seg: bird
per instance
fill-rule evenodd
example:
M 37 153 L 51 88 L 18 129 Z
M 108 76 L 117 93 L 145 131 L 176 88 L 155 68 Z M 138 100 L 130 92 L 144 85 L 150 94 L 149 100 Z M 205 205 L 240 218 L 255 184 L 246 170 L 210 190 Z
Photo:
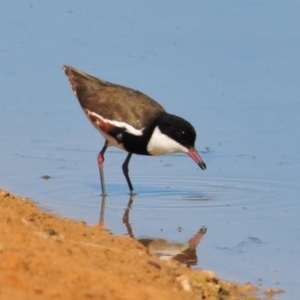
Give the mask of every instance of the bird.
M 139 91 L 123 86 L 105 81 L 84 72 L 68 65 L 64 65 L 63 70 L 68 78 L 72 89 L 75 95 L 78 99 L 81 107 L 92 124 L 101 134 L 105 140 L 104 145 L 97 157 L 100 179 L 102 195 L 106 195 L 106 190 L 104 176 L 104 154 L 108 147 L 114 146 L 129 153 L 128 154 L 122 166 L 122 167 L 131 195 L 135 195 L 134 189 L 129 174 L 129 169 L 128 167 L 132 154 L 142 155 L 157 156 L 169 153 L 184 153 L 190 156 L 202 170 L 206 170 L 206 165 L 195 148 L 196 132 L 193 126 L 186 120 L 178 116 L 169 113 L 157 102 L 148 96 Z

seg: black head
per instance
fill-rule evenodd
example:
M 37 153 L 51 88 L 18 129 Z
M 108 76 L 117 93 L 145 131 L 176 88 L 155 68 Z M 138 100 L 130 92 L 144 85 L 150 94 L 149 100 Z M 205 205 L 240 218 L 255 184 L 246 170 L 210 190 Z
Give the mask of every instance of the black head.
M 182 152 L 186 153 L 199 165 L 202 170 L 206 170 L 206 165 L 198 153 L 194 146 L 196 138 L 196 132 L 193 126 L 187 121 L 182 118 L 164 112 L 160 114 L 157 120 L 157 125 L 161 133 L 165 136 L 176 142 L 182 146 L 177 146 L 172 143 L 167 143 L 164 145 L 158 145 L 169 139 L 162 139 L 158 138 L 156 142 L 155 137 L 152 137 L 148 146 L 151 155 L 153 153 L 157 155 L 170 152 Z M 168 149 L 167 145 L 170 146 Z
M 187 148 L 195 147 L 194 146 L 196 138 L 196 132 L 194 128 L 189 122 L 182 118 L 174 115 L 169 114 L 164 112 L 160 114 L 157 124 L 161 132 Z

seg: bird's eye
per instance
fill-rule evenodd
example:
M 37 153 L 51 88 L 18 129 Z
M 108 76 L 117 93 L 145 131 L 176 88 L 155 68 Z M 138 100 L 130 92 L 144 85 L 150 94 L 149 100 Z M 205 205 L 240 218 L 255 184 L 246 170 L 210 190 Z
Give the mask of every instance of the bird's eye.
M 179 135 L 181 139 L 182 137 L 183 140 L 187 138 L 187 135 L 185 131 L 180 131 Z

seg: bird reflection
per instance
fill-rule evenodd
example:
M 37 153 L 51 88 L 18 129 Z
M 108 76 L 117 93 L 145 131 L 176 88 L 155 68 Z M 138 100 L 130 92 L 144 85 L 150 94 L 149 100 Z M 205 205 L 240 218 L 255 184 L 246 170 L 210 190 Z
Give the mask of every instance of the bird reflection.
M 123 216 L 123 222 L 126 227 L 128 235 L 138 241 L 146 247 L 147 247 L 150 253 L 164 260 L 175 260 L 190 267 L 198 264 L 198 259 L 196 249 L 207 230 L 207 228 L 205 227 L 200 228 L 200 230 L 186 242 L 182 243 L 174 242 L 170 242 L 165 239 L 159 238 L 135 238 L 132 227 L 130 223 L 130 212 L 134 199 L 134 195 L 130 195 L 128 203 Z M 106 196 L 102 194 L 102 199 L 100 216 L 99 225 L 104 227 L 105 209 Z

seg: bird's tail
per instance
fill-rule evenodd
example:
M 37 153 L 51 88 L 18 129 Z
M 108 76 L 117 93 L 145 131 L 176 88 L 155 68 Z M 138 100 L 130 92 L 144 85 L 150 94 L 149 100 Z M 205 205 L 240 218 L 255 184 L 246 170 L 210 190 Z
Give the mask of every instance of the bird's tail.
M 71 85 L 72 89 L 76 96 L 79 100 L 80 101 L 93 94 L 101 87 L 108 85 L 110 84 L 108 83 L 88 74 L 84 72 L 69 66 L 65 65 L 64 64 L 63 69 L 68 78 Z

